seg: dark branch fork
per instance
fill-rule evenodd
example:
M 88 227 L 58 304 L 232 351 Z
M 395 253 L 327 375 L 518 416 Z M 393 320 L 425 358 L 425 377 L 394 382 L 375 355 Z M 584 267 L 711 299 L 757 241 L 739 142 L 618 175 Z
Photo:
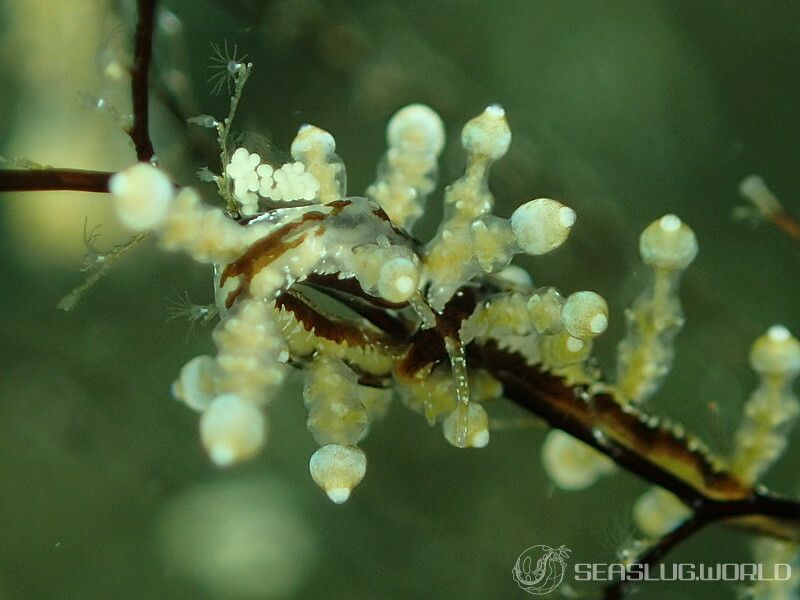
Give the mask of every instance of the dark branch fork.
M 800 540 L 800 502 L 779 498 L 745 484 L 717 463 L 703 448 L 672 425 L 664 424 L 639 410 L 621 407 L 609 393 L 569 386 L 563 379 L 527 363 L 522 356 L 501 348 L 496 342 L 468 345 L 467 354 L 471 365 L 489 370 L 503 385 L 505 397 L 604 454 L 635 475 L 676 495 L 692 509 L 692 515 L 681 525 L 655 542 L 634 564 L 653 565 L 684 540 L 710 523 L 722 520 L 755 533 L 785 539 Z M 409 375 L 446 360 L 444 339 L 459 329 L 461 320 L 475 308 L 481 290 L 464 288 L 437 318 L 436 328 L 414 331 L 398 314 L 402 306 L 390 306 L 363 292 L 354 280 L 327 276 L 311 276 L 305 283 L 355 311 L 380 333 L 378 338 L 340 320 L 333 320 L 296 290 L 286 290 L 277 300 L 278 307 L 290 311 L 319 336 L 355 344 L 380 344 L 402 355 L 398 370 Z M 131 83 L 133 122 L 129 132 L 139 161 L 152 161 L 154 153 L 149 131 L 148 85 L 156 0 L 139 0 Z M 62 169 L 39 169 L 31 170 L 0 170 L 0 191 L 71 190 L 94 192 L 108 192 L 109 172 Z M 626 582 L 620 581 L 606 589 L 606 599 L 621 598 Z M 364 384 L 382 386 L 389 382 L 363 380 Z
M 133 142 L 138 161 L 152 161 L 154 151 L 149 131 L 149 74 L 152 55 L 156 0 L 138 0 L 138 19 L 135 34 L 134 57 L 131 70 L 131 92 L 133 116 L 132 123 L 128 133 Z M 93 192 L 108 192 L 108 179 L 114 174 L 109 172 L 53 168 L 55 169 L 0 169 L 0 192 L 38 191 L 59 190 Z
M 538 415 L 552 425 L 583 441 L 614 460 L 619 465 L 634 474 L 673 493 L 692 509 L 692 515 L 675 529 L 654 542 L 650 549 L 636 559 L 632 565 L 655 565 L 673 548 L 708 524 L 723 521 L 753 533 L 797 541 L 800 537 L 800 503 L 780 498 L 747 486 L 719 466 L 703 451 L 693 449 L 689 437 L 675 434 L 671 428 L 658 425 L 642 411 L 627 411 L 606 394 L 591 395 L 585 390 L 571 389 L 559 378 L 526 364 L 520 356 L 505 352 L 491 344 L 475 350 L 478 361 L 503 383 L 504 395 L 512 401 Z M 604 597 L 609 600 L 620 598 L 627 583 L 624 579 L 610 586 Z

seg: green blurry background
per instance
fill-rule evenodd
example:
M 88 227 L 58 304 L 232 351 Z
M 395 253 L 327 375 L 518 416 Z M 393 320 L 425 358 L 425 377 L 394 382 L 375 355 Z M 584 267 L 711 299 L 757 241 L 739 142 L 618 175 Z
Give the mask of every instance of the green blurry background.
M 597 346 L 601 366 L 610 371 L 625 309 L 642 284 L 635 243 L 642 228 L 656 217 L 674 211 L 696 229 L 702 249 L 683 286 L 688 325 L 679 340 L 675 370 L 652 409 L 684 422 L 720 452 L 726 451 L 754 378 L 746 366 L 749 343 L 775 321 L 800 332 L 798 249 L 770 228 L 732 219 L 740 179 L 759 172 L 788 206 L 799 212 L 797 158 L 800 152 L 799 2 L 698 2 L 384 1 L 246 1 L 174 0 L 163 2 L 153 78 L 153 134 L 161 162 L 186 185 L 201 165 L 216 169 L 213 140 L 204 130 L 188 130 L 174 112 L 225 114 L 228 99 L 210 94 L 209 42 L 237 44 L 255 64 L 236 122 L 250 148 L 281 157 L 300 123 L 311 122 L 332 132 L 347 165 L 350 194 L 363 193 L 382 153 L 385 122 L 397 108 L 416 100 L 440 110 L 450 133 L 441 168 L 444 183 L 457 177 L 464 163 L 457 140 L 461 125 L 493 101 L 505 106 L 514 136 L 510 153 L 491 173 L 501 216 L 531 197 L 555 196 L 576 209 L 580 217 L 567 246 L 542 259 L 520 261 L 540 284 L 599 291 L 611 305 L 611 327 Z M 197 416 L 169 397 L 169 385 L 188 358 L 213 351 L 208 329 L 166 319 L 171 299 L 186 291 L 197 303 L 211 302 L 209 270 L 184 258 L 143 246 L 125 258 L 70 314 L 54 309 L 59 298 L 82 280 L 83 222 L 99 226 L 101 249 L 123 239 L 102 195 L 32 193 L 3 195 L 0 216 L 0 598 L 268 599 L 273 598 L 527 598 L 511 579 L 511 567 L 522 550 L 535 544 L 567 545 L 576 562 L 614 561 L 615 549 L 632 534 L 631 504 L 647 486 L 622 472 L 581 493 L 565 493 L 552 487 L 539 464 L 542 428 L 503 428 L 482 451 L 459 451 L 398 404 L 363 444 L 370 461 L 367 476 L 346 506 L 333 506 L 309 479 L 306 462 L 315 447 L 307 429 L 296 375 L 273 405 L 270 444 L 256 460 L 226 472 L 213 468 L 198 445 Z M 134 20 L 133 3 L 104 0 L 1 0 L 0 5 L 0 154 L 61 166 L 117 170 L 135 160 L 119 124 L 129 110 L 125 72 Z M 674 561 L 748 561 L 747 537 L 715 526 L 680 548 Z M 643 598 L 729 598 L 733 589 L 717 584 L 654 584 L 640 591 Z M 793 449 L 766 479 L 779 492 L 796 493 L 798 460 Z M 488 409 L 502 425 L 525 415 L 501 401 Z M 418 235 L 429 236 L 441 211 L 437 195 Z M 595 598 L 598 590 L 568 584 L 559 588 L 577 598 Z M 113 108 L 97 110 L 98 97 Z

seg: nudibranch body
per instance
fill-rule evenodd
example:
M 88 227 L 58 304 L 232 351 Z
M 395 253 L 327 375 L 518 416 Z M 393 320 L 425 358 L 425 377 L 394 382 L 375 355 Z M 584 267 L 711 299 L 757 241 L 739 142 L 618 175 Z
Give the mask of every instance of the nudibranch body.
M 114 176 L 110 185 L 120 219 L 134 231 L 154 231 L 162 248 L 185 251 L 198 261 L 213 265 L 220 321 L 212 333 L 218 355 L 197 357 L 186 363 L 172 389 L 175 396 L 201 413 L 201 438 L 213 462 L 223 467 L 251 457 L 265 443 L 268 409 L 291 365 L 304 368 L 308 428 L 321 447 L 310 460 L 311 476 L 335 502 L 343 502 L 365 474 L 366 458 L 360 446 L 374 420 L 384 415 L 395 391 L 404 404 L 424 415 L 430 424 L 441 423 L 446 440 L 457 446 L 483 447 L 489 442 L 489 418 L 481 403 L 501 396 L 502 388 L 487 372 L 467 365 L 467 345 L 490 338 L 521 351 L 530 360 L 578 381 L 591 381 L 593 369 L 587 362 L 592 339 L 607 327 L 607 307 L 600 295 L 584 291 L 564 299 L 552 288 L 535 289 L 509 265 L 516 253 L 541 254 L 561 246 L 575 222 L 575 212 L 554 199 L 538 198 L 522 204 L 508 220 L 491 214 L 494 200 L 488 186 L 489 167 L 506 153 L 512 137 L 502 108 L 494 104 L 465 125 L 461 138 L 468 159 L 464 175 L 445 190 L 445 216 L 434 238 L 424 245 L 410 234 L 436 184 L 437 160 L 446 139 L 439 115 L 424 105 L 412 105 L 398 111 L 387 127 L 388 150 L 365 197 L 347 197 L 345 170 L 331 134 L 314 126 L 302 126 L 290 148 L 294 162 L 275 167 L 243 147 L 231 153 L 218 180 L 239 208 L 238 222 L 221 210 L 203 205 L 193 188 L 176 189 L 158 168 L 140 163 Z

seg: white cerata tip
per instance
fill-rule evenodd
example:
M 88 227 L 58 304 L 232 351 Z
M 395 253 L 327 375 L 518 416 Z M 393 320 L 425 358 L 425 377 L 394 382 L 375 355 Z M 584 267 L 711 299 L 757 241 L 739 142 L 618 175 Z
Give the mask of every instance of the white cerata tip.
M 599 334 L 605 331 L 607 327 L 608 323 L 608 317 L 602 314 L 598 314 L 591 318 L 590 324 L 590 328 L 593 333 Z
M 236 451 L 230 446 L 222 443 L 218 443 L 209 449 L 209 456 L 214 463 L 218 466 L 225 467 L 233 465 L 236 461 Z
M 750 363 L 753 369 L 760 374 L 778 376 L 784 379 L 792 379 L 800 373 L 800 343 L 784 325 L 774 325 L 753 343 L 750 354 Z
M 565 228 L 569 228 L 573 226 L 577 219 L 577 215 L 575 211 L 571 208 L 566 206 L 562 206 L 558 211 L 558 216 L 560 224 Z
M 502 280 L 515 285 L 523 287 L 532 286 L 532 279 L 529 273 L 524 269 L 515 265 L 511 265 L 495 274 L 497 277 Z
M 411 152 L 441 154 L 445 141 L 445 134 L 444 125 L 438 114 L 428 106 L 421 104 L 411 104 L 399 110 L 390 120 L 387 127 L 387 141 L 389 146 Z
M 407 258 L 400 256 L 391 259 L 381 267 L 378 280 L 378 292 L 381 297 L 391 302 L 405 302 L 416 292 L 419 279 L 419 273 L 415 264 Z
M 790 331 L 786 327 L 782 325 L 774 325 L 770 327 L 767 334 L 772 341 L 779 342 L 788 340 L 791 335 Z
M 561 310 L 561 315 L 564 326 L 570 335 L 583 340 L 588 340 L 604 332 L 608 324 L 608 306 L 603 297 L 593 291 L 580 291 L 572 294 L 567 298 Z
M 486 107 L 484 113 L 493 118 L 501 118 L 505 117 L 505 111 L 503 107 L 498 103 L 494 103 Z
M 471 402 L 467 408 L 467 423 L 466 440 L 459 439 L 459 429 L 463 418 L 462 406 L 457 407 L 445 418 L 442 425 L 445 438 L 452 446 L 479 448 L 485 447 L 489 442 L 490 435 L 488 427 L 488 415 L 483 407 L 475 402 Z
M 472 447 L 477 448 L 482 448 L 487 446 L 489 442 L 490 436 L 488 429 L 484 429 L 474 434 L 471 438 Z
M 109 181 L 109 191 L 113 195 L 114 205 L 118 218 L 125 226 L 134 231 L 143 231 L 155 229 L 161 226 L 165 220 L 175 193 L 172 183 L 167 175 L 159 169 L 147 163 L 138 163 L 113 175 Z
M 544 254 L 560 246 L 566 241 L 570 230 L 576 221 L 576 214 L 574 210 L 565 206 L 558 201 L 547 198 L 538 198 L 525 203 L 516 209 L 511 217 L 511 227 L 517 243 L 521 250 L 532 255 L 539 255 Z
M 586 489 L 597 481 L 600 477 L 613 471 L 614 463 L 609 459 L 602 455 L 586 444 L 559 430 L 553 430 L 548 433 L 542 446 L 541 459 L 546 472 L 558 487 L 565 490 L 577 490 Z
M 323 156 L 327 156 L 335 151 L 335 140 L 330 133 L 318 127 L 308 124 L 304 124 L 299 129 L 291 145 L 290 152 L 292 156 L 295 160 L 302 160 L 307 154 L 313 150 L 319 151 Z
M 645 263 L 651 267 L 680 270 L 685 269 L 693 261 L 697 254 L 698 248 L 696 237 L 691 228 L 674 215 L 668 214 L 653 222 L 644 230 L 640 237 L 640 253 Z
M 266 419 L 258 407 L 234 394 L 224 394 L 215 398 L 202 415 L 200 422 L 201 439 L 212 461 L 218 466 L 226 467 L 252 457 L 263 446 L 266 436 Z
M 312 478 L 318 486 L 322 488 L 333 502 L 340 504 L 348 499 L 353 488 L 357 486 L 364 477 L 366 470 L 366 457 L 363 451 L 357 447 L 351 445 L 329 444 L 321 447 L 312 455 L 309 461 L 309 470 Z
M 669 214 L 664 216 L 659 220 L 659 224 L 662 230 L 666 232 L 674 232 L 678 231 L 682 223 L 679 217 L 673 214 Z
M 343 487 L 329 489 L 326 493 L 333 502 L 337 504 L 341 504 L 345 502 L 350 497 L 351 491 L 350 489 Z
M 216 367 L 216 363 L 212 357 L 203 355 L 194 358 L 187 362 L 181 370 L 179 377 L 173 386 L 173 392 L 177 398 L 195 410 L 200 411 L 206 410 L 215 397 L 214 380 L 214 371 Z
M 570 336 L 566 342 L 566 346 L 567 350 L 573 353 L 580 352 L 584 346 L 584 342 L 580 339 Z
M 467 122 L 462 131 L 462 144 L 467 153 L 474 156 L 483 156 L 496 161 L 507 153 L 511 140 L 511 132 L 505 117 L 505 111 L 496 103 L 486 108 L 481 114 Z

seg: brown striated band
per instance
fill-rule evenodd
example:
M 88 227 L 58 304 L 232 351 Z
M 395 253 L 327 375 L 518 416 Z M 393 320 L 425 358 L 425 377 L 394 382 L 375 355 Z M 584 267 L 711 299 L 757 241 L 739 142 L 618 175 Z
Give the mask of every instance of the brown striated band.
M 306 239 L 306 235 L 299 235 L 311 227 L 314 223 L 324 220 L 325 214 L 316 211 L 303 214 L 302 219 L 285 224 L 270 234 L 254 242 L 240 258 L 226 266 L 220 277 L 220 288 L 232 277 L 243 276 L 239 288 L 229 294 L 225 302 L 226 307 L 230 308 L 238 297 L 246 292 L 253 277 L 264 268 L 286 252 L 298 246 Z M 287 241 L 286 237 L 292 235 L 297 236 Z
M 541 370 L 527 363 L 521 355 L 500 348 L 492 341 L 481 346 L 471 345 L 467 354 L 498 378 L 504 386 L 504 392 L 512 400 L 544 418 L 553 426 L 562 429 L 608 455 L 624 467 L 673 492 L 690 505 L 703 500 L 726 501 L 747 499 L 753 496 L 754 490 L 718 464 L 703 448 L 674 428 L 664 425 L 640 410 L 619 404 L 610 394 L 602 393 L 589 396 L 587 391 L 569 386 L 561 377 Z
M 344 343 L 351 347 L 377 346 L 387 348 L 395 345 L 392 340 L 375 332 L 364 329 L 350 321 L 338 318 L 328 314 L 296 289 L 289 289 L 278 296 L 275 302 L 276 308 L 290 311 L 306 331 L 312 332 L 319 337 L 337 343 Z

